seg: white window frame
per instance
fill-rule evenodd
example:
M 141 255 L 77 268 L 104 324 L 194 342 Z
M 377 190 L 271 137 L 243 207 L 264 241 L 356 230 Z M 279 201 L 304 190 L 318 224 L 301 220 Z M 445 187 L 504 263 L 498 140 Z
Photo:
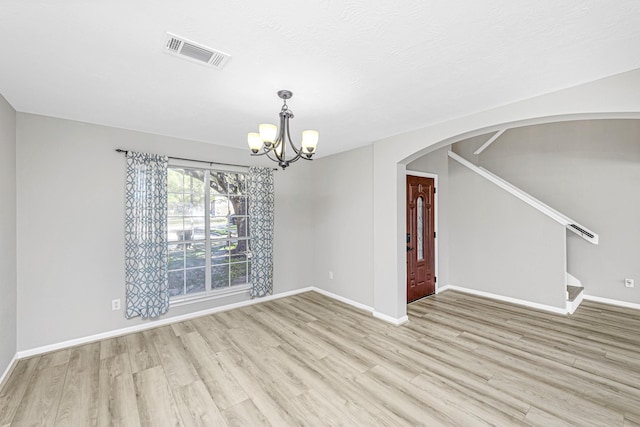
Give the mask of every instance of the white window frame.
M 205 203 L 206 211 L 204 220 L 205 222 L 205 291 L 191 294 L 182 294 L 170 297 L 170 306 L 175 307 L 205 301 L 227 297 L 240 294 L 248 294 L 251 288 L 251 283 L 232 285 L 222 288 L 212 288 L 211 271 L 211 242 L 216 240 L 210 238 L 210 214 L 209 210 L 211 199 L 210 185 L 209 184 L 211 172 L 239 173 L 248 174 L 247 168 L 227 166 L 212 165 L 208 166 L 198 162 L 193 162 L 182 160 L 176 160 L 170 159 L 168 166 L 171 169 L 199 169 L 205 172 L 204 180 L 205 184 Z M 250 243 L 250 238 L 248 235 L 243 238 L 226 238 L 227 241 L 234 240 L 245 240 Z M 228 283 L 230 283 L 231 265 L 229 261 L 229 270 Z M 249 227 L 249 220 L 247 211 L 247 227 Z M 243 194 L 247 196 L 247 208 L 248 206 L 248 194 Z M 187 270 L 185 265 L 183 272 Z M 249 268 L 247 259 L 247 269 Z M 197 243 L 202 241 L 192 242 Z

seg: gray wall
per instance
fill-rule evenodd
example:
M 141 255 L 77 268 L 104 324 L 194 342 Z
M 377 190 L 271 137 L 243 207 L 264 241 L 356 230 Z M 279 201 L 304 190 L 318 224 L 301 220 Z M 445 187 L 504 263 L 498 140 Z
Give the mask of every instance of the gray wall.
M 320 288 L 368 306 L 373 306 L 373 268 L 372 253 L 374 233 L 373 220 L 372 145 L 357 149 L 313 161 L 313 184 L 312 188 L 314 219 L 314 257 L 308 259 L 307 265 L 313 265 L 314 285 Z M 329 271 L 334 272 L 334 279 L 329 279 Z
M 173 156 L 245 164 L 253 160 L 246 151 L 190 141 L 28 114 L 17 113 L 17 153 L 18 305 L 18 350 L 24 350 L 149 322 L 138 319 L 125 320 L 123 310 L 111 312 L 110 301 L 116 298 L 124 299 L 124 189 L 125 157 L 113 150 L 118 148 L 159 153 Z M 276 214 L 274 252 L 274 294 L 311 285 L 307 280 L 303 254 L 312 253 L 312 225 L 308 186 L 311 181 L 311 169 L 308 164 L 298 164 L 284 172 L 276 171 Z M 248 299 L 246 294 L 172 308 L 166 318 Z
M 424 172 L 438 175 L 437 200 L 437 222 L 438 270 L 437 287 L 441 287 L 449 283 L 449 246 L 450 242 L 449 225 L 450 194 L 449 187 L 448 152 L 451 146 L 445 146 L 418 159 L 408 164 L 406 168 L 408 172 L 413 171 Z
M 640 304 L 640 283 L 634 288 L 625 288 L 623 284 L 624 277 L 640 281 L 640 193 L 637 188 L 640 181 L 640 120 L 590 120 L 564 122 L 510 129 L 480 155 L 480 164 L 599 234 L 600 244 L 595 246 L 568 232 L 568 271 L 581 280 L 586 294 Z
M 0 286 L 0 376 L 5 371 L 16 352 L 17 334 L 17 289 L 16 256 L 16 112 L 6 100 L 0 94 L 0 235 Z
M 487 180 L 454 161 L 449 160 L 449 173 L 450 207 L 449 213 L 450 241 L 450 283 L 458 286 L 560 308 L 565 309 L 566 232 L 564 227 Z

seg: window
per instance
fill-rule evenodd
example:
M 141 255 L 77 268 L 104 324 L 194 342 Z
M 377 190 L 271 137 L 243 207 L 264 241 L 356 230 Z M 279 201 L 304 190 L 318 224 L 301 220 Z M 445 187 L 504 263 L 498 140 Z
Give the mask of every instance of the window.
M 424 208 L 424 200 L 421 195 L 417 200 L 417 260 L 424 260 L 424 214 L 423 216 Z
M 249 283 L 250 261 L 248 257 L 249 236 L 248 201 L 246 186 L 246 173 L 168 166 L 168 272 L 169 292 L 172 297 L 187 296 Z

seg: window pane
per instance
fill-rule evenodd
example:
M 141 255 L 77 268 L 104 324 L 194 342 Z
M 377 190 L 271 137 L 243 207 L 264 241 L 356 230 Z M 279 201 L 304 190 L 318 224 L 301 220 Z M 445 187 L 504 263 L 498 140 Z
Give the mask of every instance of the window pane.
M 192 227 L 192 240 L 203 240 L 206 238 L 205 229 L 205 219 L 203 215 L 198 217 L 193 217 L 188 219 L 191 221 Z
M 236 215 L 247 215 L 247 197 L 243 196 L 230 196 L 229 199 L 232 211 L 231 214 Z
M 182 194 L 168 194 L 168 217 L 167 221 L 168 231 L 168 241 L 176 241 L 183 240 L 184 234 L 184 198 Z
M 184 171 L 181 169 L 168 168 L 168 176 L 167 185 L 169 193 L 182 193 L 183 189 L 183 177 Z
M 230 265 L 231 273 L 231 277 L 230 281 L 231 286 L 235 285 L 244 284 L 248 283 L 247 270 L 247 263 L 243 262 L 244 263 L 235 263 Z
M 184 169 L 184 186 L 183 188 L 185 193 L 190 193 L 196 195 L 204 195 L 205 189 L 204 178 L 205 174 L 204 170 L 198 169 Z
M 232 216 L 230 216 L 229 218 L 228 216 L 226 227 L 227 237 L 238 237 L 238 232 L 237 227 L 236 218 Z
M 225 196 L 211 196 L 211 201 L 210 216 L 226 217 L 230 214 L 229 205 L 229 199 Z
M 202 292 L 206 290 L 205 285 L 205 268 L 198 268 L 194 269 L 186 269 L 186 284 L 187 294 Z
M 211 283 L 212 289 L 228 287 L 229 285 L 229 267 L 228 263 L 223 265 L 218 265 L 212 266 L 211 271 Z
M 232 215 L 227 217 L 212 217 L 210 221 L 211 233 L 211 239 L 217 239 L 234 237 L 238 237 L 239 230 L 238 229 L 238 219 Z M 240 223 L 246 223 L 246 219 L 242 218 L 239 221 Z M 241 232 L 246 234 L 245 227 L 241 228 Z
M 223 264 L 229 262 L 229 245 L 228 241 L 225 240 L 221 241 L 211 241 L 211 261 L 212 265 Z
M 228 189 L 227 174 L 223 172 L 211 171 L 210 174 L 210 183 L 211 195 L 223 194 L 224 195 L 228 194 Z
M 246 174 L 231 173 L 227 173 L 228 191 L 229 194 L 243 194 L 245 191 L 245 180 Z
M 173 216 L 183 216 L 184 197 L 181 191 L 180 193 L 168 193 L 168 215 Z
M 423 229 L 423 219 L 424 201 L 422 197 L 417 198 L 417 220 L 416 218 L 417 224 L 417 256 L 418 260 L 424 259 L 424 254 Z
M 233 237 L 248 237 L 247 226 L 248 221 L 248 217 L 235 217 L 234 220 L 236 227 L 236 231 L 235 229 L 236 234 L 237 235 Z
M 168 275 L 169 295 L 171 296 L 182 295 L 184 292 L 184 273 L 183 269 L 178 271 L 169 272 Z
M 210 225 L 211 229 L 210 231 L 212 239 L 223 238 L 227 237 L 228 233 L 227 225 L 228 221 L 227 217 L 212 217 L 210 220 Z
M 200 235 L 204 239 L 204 230 L 205 224 L 204 215 L 197 215 L 196 208 L 191 208 L 191 212 L 194 214 L 184 216 L 184 240 L 193 240 L 198 238 L 196 236 Z
M 244 240 L 237 241 L 232 241 L 229 247 L 230 249 L 230 258 L 231 262 L 245 262 L 247 259 L 247 253 L 246 255 L 248 241 Z
M 204 242 L 200 243 L 192 243 L 187 245 L 186 252 L 186 268 L 197 267 L 204 267 L 206 262 L 205 257 L 206 256 L 205 249 L 205 243 Z
M 179 245 L 169 245 L 168 260 L 168 270 L 184 269 L 184 254 L 183 245 L 177 244 Z
M 184 236 L 183 229 L 183 217 L 173 217 L 169 216 L 167 221 L 168 239 L 169 242 L 177 241 L 182 240 L 183 234 Z
M 193 239 L 193 229 L 190 224 L 185 225 L 182 217 L 179 221 L 172 222 L 170 217 L 169 222 L 168 237 L 170 242 L 178 241 L 191 240 Z

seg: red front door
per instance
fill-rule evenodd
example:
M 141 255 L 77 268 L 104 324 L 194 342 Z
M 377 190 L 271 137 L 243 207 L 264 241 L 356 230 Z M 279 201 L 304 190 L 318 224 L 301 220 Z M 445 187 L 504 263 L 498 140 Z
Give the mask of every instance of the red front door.
M 434 179 L 415 176 L 407 176 L 407 234 L 406 238 L 407 254 L 407 303 L 431 294 L 435 293 L 435 250 L 434 215 L 435 209 L 434 200 L 435 188 Z

